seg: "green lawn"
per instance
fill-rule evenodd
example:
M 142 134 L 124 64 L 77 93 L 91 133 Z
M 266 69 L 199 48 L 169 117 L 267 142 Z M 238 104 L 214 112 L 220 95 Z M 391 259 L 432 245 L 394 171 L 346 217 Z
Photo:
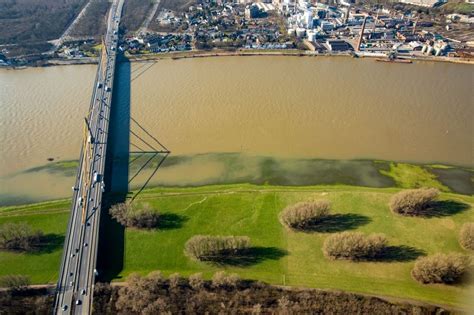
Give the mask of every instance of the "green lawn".
M 322 243 L 329 233 L 308 233 L 288 231 L 278 222 L 277 214 L 286 206 L 302 200 L 327 199 L 331 201 L 333 213 L 346 214 L 333 226 L 334 230 L 350 229 L 365 232 L 379 232 L 387 234 L 391 246 L 407 245 L 416 251 L 428 254 L 454 251 L 466 253 L 456 241 L 462 223 L 474 220 L 474 197 L 447 193 L 443 193 L 440 199 L 455 201 L 443 216 L 427 218 L 409 218 L 393 215 L 387 206 L 390 196 L 400 189 L 388 188 L 367 188 L 348 186 L 321 186 L 305 187 L 259 186 L 246 184 L 188 188 L 158 188 L 147 190 L 135 201 L 139 204 L 148 203 L 167 216 L 167 225 L 162 230 L 142 231 L 128 228 L 125 233 L 123 270 L 114 278 L 119 281 L 133 272 L 145 274 L 154 270 L 160 270 L 167 274 L 178 272 L 185 276 L 199 271 L 209 278 L 215 271 L 224 269 L 240 274 L 242 278 L 257 279 L 276 284 L 345 290 L 373 294 L 415 299 L 436 303 L 460 306 L 467 306 L 467 292 L 474 289 L 474 285 L 420 285 L 410 278 L 410 271 L 415 261 L 360 262 L 330 261 L 323 256 L 321 249 Z M 194 234 L 229 235 L 248 235 L 260 254 L 256 262 L 248 266 L 219 266 L 192 261 L 183 254 L 184 243 Z M 68 202 L 62 201 L 18 208 L 0 208 L 0 224 L 7 221 L 27 221 L 48 233 L 64 233 L 66 227 Z M 52 281 L 57 277 L 61 248 L 52 252 L 36 255 L 25 255 L 0 252 L 0 274 L 22 273 L 31 275 L 36 283 Z M 407 257 L 411 253 L 400 250 L 397 257 Z M 36 207 L 37 214 L 31 214 L 32 207 Z
M 41 250 L 40 252 L 28 254 L 12 252 L 0 251 L 0 275 L 11 274 L 22 274 L 29 275 L 33 283 L 53 283 L 57 281 L 62 250 L 62 244 L 67 226 L 69 215 L 70 202 L 67 200 L 61 200 L 57 201 L 41 203 L 24 206 L 10 207 L 4 207 L 0 208 L 0 224 L 8 222 L 16 223 L 19 222 L 28 222 L 33 228 L 42 230 L 44 234 L 53 236 L 58 240 L 55 244 L 49 248 Z

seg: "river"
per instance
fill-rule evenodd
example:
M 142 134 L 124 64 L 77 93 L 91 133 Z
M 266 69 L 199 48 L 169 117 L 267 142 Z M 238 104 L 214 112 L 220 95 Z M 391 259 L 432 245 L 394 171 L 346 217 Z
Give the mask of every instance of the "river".
M 444 63 L 416 62 L 412 64 L 393 64 L 342 57 L 273 57 L 230 57 L 172 60 L 161 60 L 154 63 L 133 63 L 132 67 L 120 65 L 121 77 L 131 77 L 130 88 L 122 79 L 117 82 L 116 89 L 131 89 L 132 130 L 150 144 L 151 139 L 138 124 L 170 150 L 169 160 L 179 164 L 159 171 L 156 176 L 161 184 L 179 185 L 208 183 L 210 179 L 224 176 L 220 161 L 224 153 L 238 155 L 243 166 L 232 182 L 249 176 L 262 157 L 287 160 L 324 159 L 348 160 L 353 159 L 375 159 L 474 166 L 474 133 L 473 66 Z M 88 108 L 96 67 L 92 65 L 45 67 L 18 71 L 0 70 L 0 142 L 2 146 L 0 169 L 0 203 L 25 202 L 69 196 L 73 178 L 70 173 L 24 171 L 50 163 L 48 157 L 58 161 L 75 160 L 79 155 L 84 118 Z M 147 145 L 132 134 L 130 138 L 133 150 L 143 149 Z

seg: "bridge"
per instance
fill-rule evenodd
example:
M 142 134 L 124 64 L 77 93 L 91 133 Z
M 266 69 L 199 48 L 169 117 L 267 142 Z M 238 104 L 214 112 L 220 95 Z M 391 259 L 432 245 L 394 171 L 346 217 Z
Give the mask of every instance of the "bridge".
M 68 225 L 54 304 L 54 314 L 91 314 L 95 279 L 97 274 L 96 267 L 101 205 L 104 189 L 104 177 L 110 116 L 114 78 L 120 19 L 124 0 L 114 0 L 111 6 L 107 21 L 107 31 L 104 39 L 88 115 L 84 122 L 84 139 L 81 151 L 80 161 L 73 193 L 71 213 Z

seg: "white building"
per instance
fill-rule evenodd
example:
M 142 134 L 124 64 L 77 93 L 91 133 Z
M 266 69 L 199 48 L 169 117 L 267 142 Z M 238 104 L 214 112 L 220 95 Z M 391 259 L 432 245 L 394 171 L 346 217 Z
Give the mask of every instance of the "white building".
M 448 0 L 399 0 L 399 2 L 404 3 L 420 6 L 427 7 L 433 7 L 438 4 L 446 2 Z
M 312 10 L 308 10 L 310 9 L 306 10 L 303 16 L 303 22 L 307 29 L 308 28 L 313 28 L 313 14 Z

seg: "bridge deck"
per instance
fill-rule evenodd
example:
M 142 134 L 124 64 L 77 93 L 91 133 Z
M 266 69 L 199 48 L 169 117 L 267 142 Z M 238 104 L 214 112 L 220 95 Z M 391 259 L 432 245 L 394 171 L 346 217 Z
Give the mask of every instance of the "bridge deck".
M 102 203 L 102 195 L 104 190 L 103 177 L 105 169 L 110 113 L 112 102 L 112 91 L 114 79 L 119 26 L 123 4 L 123 0 L 114 0 L 110 9 L 108 18 L 107 31 L 103 44 L 88 116 L 85 125 L 84 139 L 74 191 L 70 218 L 67 229 L 62 261 L 54 307 L 54 314 L 91 314 L 92 304 L 99 232 L 100 214 Z

